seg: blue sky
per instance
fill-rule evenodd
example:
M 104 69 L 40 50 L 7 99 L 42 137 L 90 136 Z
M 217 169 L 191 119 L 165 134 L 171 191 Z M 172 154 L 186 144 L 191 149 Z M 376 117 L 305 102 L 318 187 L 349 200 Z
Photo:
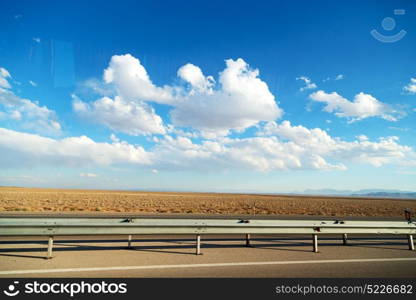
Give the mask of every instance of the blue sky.
M 416 190 L 416 3 L 411 1 L 178 1 L 4 1 L 0 5 L 0 177 L 0 185 L 126 189 L 161 189 L 168 190 L 285 192 L 325 188 L 348 189 L 384 188 L 389 189 Z M 378 39 L 371 34 L 372 29 L 378 32 Z M 389 36 L 397 41 L 386 42 Z

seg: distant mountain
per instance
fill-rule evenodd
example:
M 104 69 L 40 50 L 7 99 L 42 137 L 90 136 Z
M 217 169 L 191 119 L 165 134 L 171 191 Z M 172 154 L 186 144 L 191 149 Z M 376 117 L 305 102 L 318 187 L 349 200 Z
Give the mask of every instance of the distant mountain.
M 340 196 L 346 196 L 369 197 L 392 198 L 397 198 L 416 199 L 416 192 L 408 191 L 397 190 L 391 189 L 392 190 L 386 189 L 364 189 L 356 191 L 350 190 L 323 189 L 307 189 L 302 192 L 296 194 L 315 195 Z
M 354 192 L 354 191 L 349 190 L 345 190 L 327 189 L 307 189 L 302 192 L 300 192 L 300 194 L 317 195 L 348 195 Z
M 369 192 L 371 193 L 357 194 L 352 194 L 352 196 L 375 197 L 386 198 L 399 198 L 412 199 L 416 199 L 416 192 Z

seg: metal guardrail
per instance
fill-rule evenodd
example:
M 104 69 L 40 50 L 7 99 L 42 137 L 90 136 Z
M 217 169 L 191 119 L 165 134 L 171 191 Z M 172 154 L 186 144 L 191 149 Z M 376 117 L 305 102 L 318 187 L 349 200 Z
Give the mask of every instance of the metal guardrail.
M 347 245 L 347 234 L 378 234 L 407 235 L 410 250 L 414 250 L 413 236 L 416 232 L 416 222 L 412 222 L 410 218 L 406 221 L 373 221 L 323 220 L 240 220 L 218 219 L 163 219 L 141 218 L 0 218 L 0 236 L 49 236 L 47 258 L 52 258 L 53 236 L 80 235 L 128 235 L 128 247 L 131 247 L 132 235 L 166 235 L 189 234 L 196 235 L 196 254 L 200 254 L 200 239 L 202 234 L 246 234 L 246 245 L 250 247 L 250 234 L 312 234 L 313 251 L 318 253 L 318 235 L 333 234 L 342 234 L 343 243 Z

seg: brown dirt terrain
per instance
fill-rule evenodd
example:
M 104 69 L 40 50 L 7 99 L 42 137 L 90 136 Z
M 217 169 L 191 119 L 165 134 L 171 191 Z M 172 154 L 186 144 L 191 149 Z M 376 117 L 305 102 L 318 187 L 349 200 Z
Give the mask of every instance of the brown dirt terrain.
M 7 187 L 0 187 L 0 213 L 11 212 L 69 212 L 122 213 L 159 214 L 163 213 L 170 214 L 224 214 L 294 215 L 354 216 L 363 216 L 396 217 L 403 216 L 404 209 L 410 209 L 416 212 L 416 200 L 377 199 L 365 198 L 309 196 L 281 195 L 237 194 L 202 193 L 162 192 L 144 192 L 93 190 L 47 189 Z

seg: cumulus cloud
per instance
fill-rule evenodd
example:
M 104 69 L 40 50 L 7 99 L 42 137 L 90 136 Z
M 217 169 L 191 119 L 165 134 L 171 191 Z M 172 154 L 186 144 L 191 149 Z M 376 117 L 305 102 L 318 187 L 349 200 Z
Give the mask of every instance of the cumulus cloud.
M 112 130 L 136 136 L 144 134 L 165 134 L 165 129 L 161 117 L 157 115 L 152 107 L 142 102 L 130 102 L 124 101 L 122 97 L 117 96 L 113 99 L 106 97 L 101 98 L 91 103 L 87 103 L 80 100 L 77 96 L 73 95 L 73 110 L 83 117 L 104 125 Z
M 147 153 L 142 147 L 129 144 L 124 142 L 100 143 L 94 141 L 86 136 L 74 137 L 70 137 L 62 139 L 55 139 L 33 134 L 23 133 L 3 128 L 0 128 L 0 160 L 1 167 L 17 167 L 22 166 L 29 167 L 38 165 L 43 166 L 47 165 L 58 166 L 83 167 L 88 165 L 97 166 L 106 166 L 118 164 L 139 165 L 146 165 L 151 163 L 151 154 Z
M 114 142 L 120 142 L 120 140 L 115 134 L 111 134 L 110 137 L 111 141 Z
M 168 168 L 200 170 L 206 171 L 231 170 L 239 169 L 265 172 L 277 170 L 345 170 L 348 165 L 356 163 L 367 164 L 378 167 L 388 164 L 407 165 L 416 165 L 416 153 L 411 147 L 400 145 L 397 137 L 383 137 L 376 141 L 371 141 L 363 135 L 352 141 L 347 141 L 331 136 L 325 131 L 319 128 L 308 129 L 302 126 L 294 126 L 287 120 L 279 124 L 273 121 L 267 123 L 258 133 L 257 137 L 237 138 L 222 138 L 215 140 L 204 140 L 200 143 L 194 143 L 191 139 L 184 137 L 176 137 L 166 136 L 162 139 L 158 139 L 152 152 L 155 158 L 155 163 L 159 169 Z
M 32 85 L 33 87 L 37 87 L 37 83 L 31 80 L 29 81 L 30 85 Z
M 353 101 L 350 101 L 335 92 L 329 93 L 320 90 L 313 93 L 309 96 L 314 101 L 326 103 L 326 105 L 323 110 L 330 113 L 334 112 L 336 116 L 346 118 L 348 118 L 351 122 L 360 120 L 371 117 L 379 117 L 389 121 L 397 121 L 399 113 L 386 104 L 378 100 L 371 95 L 367 94 L 361 92 L 355 96 Z
M 181 67 L 180 67 L 177 73 L 178 77 L 179 77 L 191 85 L 192 89 L 191 94 L 196 90 L 197 92 L 208 93 L 212 93 L 212 88 L 215 83 L 215 79 L 211 76 L 205 77 L 200 68 L 190 63 L 189 63 Z
M 115 98 L 110 102 L 109 98 L 102 98 L 91 104 L 75 102 L 73 106 L 75 111 L 79 113 L 88 112 L 96 120 L 110 128 L 130 134 L 149 133 L 163 133 L 162 122 L 150 107 L 150 101 L 169 105 L 172 125 L 178 127 L 184 127 L 190 130 L 199 130 L 204 137 L 213 138 L 229 134 L 230 130 L 242 131 L 262 121 L 271 121 L 281 116 L 282 110 L 277 106 L 274 95 L 270 92 L 266 83 L 259 78 L 259 71 L 251 68 L 242 58 L 235 60 L 230 59 L 226 60 L 226 68 L 219 74 L 218 87 L 213 76 L 205 76 L 199 67 L 189 63 L 179 68 L 177 72 L 178 77 L 184 81 L 185 85 L 174 85 L 156 86 L 151 80 L 147 71 L 137 58 L 128 54 L 112 56 L 108 67 L 104 72 L 104 81 L 106 85 L 111 85 L 114 89 Z M 129 110 L 129 116 L 134 119 L 141 119 L 143 115 L 151 128 L 142 128 L 147 125 L 142 122 L 133 126 L 139 130 L 127 130 L 118 117 L 122 117 L 122 114 L 115 113 L 111 115 L 99 109 L 103 101 L 114 109 L 115 101 L 119 106 L 123 106 L 122 111 Z M 101 86 L 97 91 L 103 90 L 109 92 L 106 88 Z
M 174 126 L 170 124 L 166 127 L 167 134 L 168 132 L 169 134 L 179 136 L 191 138 L 198 138 L 202 136 L 197 131 L 193 130 L 183 130 Z
M 7 88 L 5 89 L 11 88 L 11 87 L 7 79 L 11 77 L 9 72 L 4 68 L 1 68 L 0 66 L 0 88 Z
M 389 126 L 388 128 L 392 130 L 403 131 L 401 132 L 406 132 L 410 130 L 410 128 L 406 127 L 401 127 Z
M 277 106 L 274 95 L 270 92 L 266 83 L 259 78 L 259 71 L 251 68 L 242 58 L 235 60 L 230 59 L 226 60 L 226 68 L 219 74 L 219 89 L 199 91 L 185 96 L 175 103 L 175 107 L 171 112 L 172 121 L 175 126 L 189 127 L 197 129 L 201 131 L 203 136 L 208 138 L 227 135 L 230 130 L 234 130 L 241 131 L 256 124 L 261 121 L 270 121 L 280 117 L 283 111 Z M 207 77 L 204 82 L 211 82 Z
M 363 142 L 364 141 L 368 141 L 368 137 L 365 135 L 360 135 L 356 136 L 359 141 Z
M 368 163 L 377 167 L 387 164 L 416 165 L 416 153 L 411 147 L 398 144 L 398 137 L 382 137 L 376 142 L 369 141 L 368 137 L 361 135 L 357 137 L 357 140 L 351 142 L 329 136 L 327 132 L 319 128 L 309 129 L 302 126 L 292 126 L 289 121 L 285 121 L 280 124 L 273 122 L 267 123 L 259 134 L 267 136 L 277 136 L 282 139 L 295 144 L 308 152 L 342 163 L 349 163 L 353 162 L 364 163 Z
M 118 94 L 125 99 L 137 99 L 141 101 L 151 101 L 161 103 L 170 103 L 173 99 L 173 91 L 171 87 L 167 86 L 163 87 L 159 87 L 153 84 L 145 68 L 138 59 L 129 54 L 124 55 L 116 55 L 112 56 L 109 65 L 105 70 L 103 77 L 106 84 L 113 84 Z
M 335 80 L 338 81 L 336 80 L 340 80 L 344 79 L 344 75 L 343 74 L 339 74 L 335 77 L 334 81 Z
M 331 77 L 327 77 L 321 81 L 325 82 L 333 80 L 335 81 L 342 80 L 346 77 L 345 76 L 344 74 L 339 74 L 334 77 L 332 79 Z
M 23 166 L 28 167 L 39 165 L 67 166 L 74 167 L 119 165 L 143 167 L 154 173 L 164 169 L 173 170 L 211 171 L 242 170 L 265 172 L 280 170 L 344 170 L 352 163 L 369 164 L 377 167 L 389 164 L 408 166 L 416 166 L 416 153 L 411 147 L 400 145 L 397 137 L 383 137 L 376 141 L 371 141 L 364 135 L 358 136 L 356 140 L 348 141 L 332 137 L 324 130 L 317 128 L 309 129 L 302 126 L 294 126 L 288 121 L 278 123 L 271 121 L 262 128 L 255 137 L 237 138 L 224 137 L 213 140 L 202 140 L 197 143 L 186 137 L 179 136 L 173 137 L 169 135 L 154 139 L 155 146 L 146 152 L 142 147 L 132 145 L 112 136 L 113 143 L 99 143 L 85 136 L 54 139 L 0 128 L 0 166 L 14 168 Z
M 313 89 L 317 88 L 317 85 L 311 81 L 312 80 L 305 76 L 299 76 L 301 77 L 297 77 L 296 80 L 300 80 L 304 82 L 305 84 L 306 85 L 302 87 L 301 86 L 300 91 L 308 90 L 309 89 Z
M 0 111 L 0 118 L 16 121 L 21 127 L 45 133 L 54 134 L 59 133 L 61 129 L 61 126 L 57 120 L 56 113 L 45 106 L 42 106 L 37 102 L 22 98 L 16 95 L 11 89 L 10 85 L 5 78 L 11 77 L 8 71 L 4 68 L 0 68 L 0 108 L 3 108 L 3 111 Z M 1 81 L 2 78 L 7 81 Z
M 80 173 L 80 177 L 93 178 L 97 177 L 99 175 L 92 173 Z
M 56 119 L 56 113 L 45 106 L 38 106 L 40 105 L 27 99 L 23 99 L 15 95 L 10 91 L 4 90 L 0 88 L 0 104 L 4 107 L 5 111 L 3 114 L 3 118 L 19 121 L 19 125 L 24 128 L 50 134 L 60 133 L 61 127 L 60 123 Z
M 224 138 L 213 141 L 211 140 L 206 140 L 199 144 L 193 143 L 190 139 L 182 137 L 174 138 L 166 135 L 163 139 L 159 140 L 154 150 L 154 152 L 159 169 L 164 168 L 173 168 L 190 169 L 202 171 L 206 171 L 233 170 L 237 169 L 266 172 L 276 170 L 317 169 L 323 170 L 340 169 L 345 169 L 343 165 L 329 163 L 321 156 L 306 151 L 292 143 L 283 142 L 276 137 L 255 137 L 236 139 Z
M 404 90 L 410 94 L 416 94 L 416 78 L 411 78 L 410 81 L 410 83 L 404 87 Z

